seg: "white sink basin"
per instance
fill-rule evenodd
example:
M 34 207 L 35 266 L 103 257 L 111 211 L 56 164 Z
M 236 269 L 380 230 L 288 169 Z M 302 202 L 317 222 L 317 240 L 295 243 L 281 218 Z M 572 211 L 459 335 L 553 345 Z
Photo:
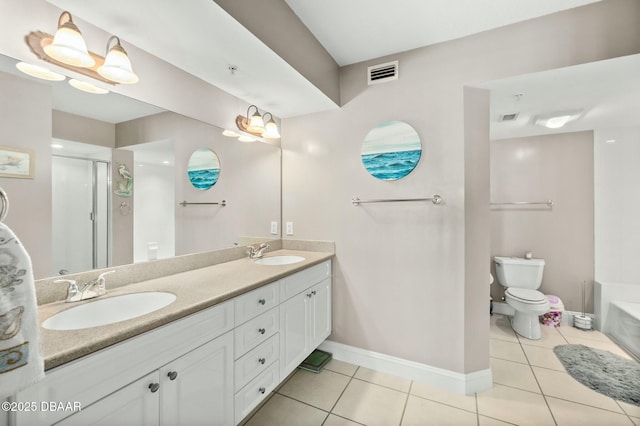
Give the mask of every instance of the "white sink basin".
M 297 263 L 305 260 L 305 257 L 290 255 L 292 256 L 276 256 L 266 257 L 256 260 L 255 263 L 261 265 L 273 266 L 280 265 L 285 265 Z
M 138 317 L 158 310 L 172 303 L 177 298 L 174 294 L 163 292 L 142 292 L 107 298 L 100 299 L 65 310 L 54 315 L 43 322 L 42 326 L 47 329 L 56 330 L 75 330 L 106 325 Z

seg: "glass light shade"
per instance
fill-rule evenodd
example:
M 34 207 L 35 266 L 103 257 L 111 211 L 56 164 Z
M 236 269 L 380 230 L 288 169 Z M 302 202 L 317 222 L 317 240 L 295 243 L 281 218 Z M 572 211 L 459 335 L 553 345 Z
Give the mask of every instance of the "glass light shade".
M 95 65 L 95 60 L 89 54 L 84 40 L 78 28 L 70 20 L 61 25 L 58 29 L 55 35 L 52 43 L 44 47 L 45 53 L 50 57 L 64 64 L 81 67 L 91 67 Z
M 103 77 L 115 82 L 125 84 L 133 84 L 139 81 L 138 77 L 132 70 L 131 62 L 123 48 L 119 44 L 115 44 L 109 51 L 102 66 L 98 68 L 97 72 Z
M 16 63 L 16 68 L 22 72 L 33 77 L 50 81 L 61 81 L 65 79 L 65 76 L 54 72 L 46 68 L 31 64 L 23 62 Z
M 236 138 L 240 136 L 241 135 L 233 131 L 225 129 L 222 133 L 224 136 L 228 137 L 232 137 Z
M 276 139 L 281 137 L 279 133 L 277 125 L 273 119 L 269 120 L 265 127 L 265 132 L 261 135 L 265 138 L 272 139 Z
M 263 119 L 261 115 L 256 111 L 256 113 L 250 118 L 249 123 L 247 130 L 254 133 L 260 133 L 260 134 L 264 131 L 265 127 Z
M 241 142 L 254 142 L 257 140 L 254 138 L 248 136 L 242 135 L 237 139 Z
M 107 90 L 79 80 L 74 79 L 70 79 L 69 82 L 70 85 L 79 90 L 94 94 L 105 94 L 110 92 Z

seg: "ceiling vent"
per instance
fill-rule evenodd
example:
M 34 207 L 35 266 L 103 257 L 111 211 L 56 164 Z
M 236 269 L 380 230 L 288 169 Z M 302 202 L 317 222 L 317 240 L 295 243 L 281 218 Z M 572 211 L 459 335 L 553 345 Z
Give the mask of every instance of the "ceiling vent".
M 368 85 L 377 84 L 399 79 L 398 78 L 398 61 L 390 62 L 371 66 L 367 68 L 367 79 Z
M 518 118 L 519 114 L 520 113 L 509 113 L 507 114 L 502 114 L 499 121 L 503 122 L 508 121 L 514 121 Z

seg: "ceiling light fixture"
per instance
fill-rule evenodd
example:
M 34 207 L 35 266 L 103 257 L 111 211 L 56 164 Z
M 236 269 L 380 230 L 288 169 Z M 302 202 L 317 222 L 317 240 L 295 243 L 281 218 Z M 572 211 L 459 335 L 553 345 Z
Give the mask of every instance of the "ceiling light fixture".
M 263 117 L 259 112 L 258 108 L 254 105 L 249 105 L 246 116 L 238 115 L 236 118 L 236 124 L 239 130 L 260 137 L 275 139 L 280 138 L 280 136 L 277 125 L 271 113 L 267 112 L 266 111 Z M 270 118 L 265 127 L 265 118 L 268 114 Z M 252 108 L 256 108 L 253 115 L 250 114 Z
M 108 39 L 106 50 L 107 53 L 103 65 L 98 68 L 97 71 L 103 77 L 118 83 L 129 84 L 133 84 L 139 81 L 138 76 L 133 72 L 131 63 L 126 52 L 120 43 L 120 39 L 116 36 L 113 36 Z M 114 40 L 117 43 L 110 48 L 110 43 Z
M 85 42 L 77 26 L 73 23 L 71 15 L 68 11 L 63 11 L 58 20 L 58 28 L 51 44 L 44 46 L 44 52 L 52 58 L 62 63 L 73 66 L 82 67 L 91 67 L 95 64 L 95 60 L 90 56 Z M 62 20 L 66 17 L 66 21 Z
M 256 139 L 249 136 L 243 135 L 242 135 L 237 139 L 241 142 L 255 142 L 256 140 Z
M 538 125 L 553 129 L 561 128 L 568 123 L 576 119 L 583 113 L 582 109 L 578 110 L 573 110 L 557 112 L 556 113 L 540 115 L 536 117 L 535 124 Z
M 28 34 L 25 39 L 32 52 L 40 59 L 100 81 L 111 84 L 132 84 L 139 81 L 138 76 L 133 72 L 130 60 L 118 37 L 112 36 L 107 40 L 106 58 L 87 50 L 85 42 L 80 32 L 74 23 L 69 12 L 65 11 L 60 16 L 58 22 L 58 29 L 54 37 L 42 31 L 35 31 Z M 111 45 L 114 40 L 115 44 Z
M 65 80 L 65 76 L 54 72 L 46 68 L 28 63 L 23 62 L 19 62 L 15 65 L 17 69 L 26 74 L 33 77 L 50 81 L 61 81 Z

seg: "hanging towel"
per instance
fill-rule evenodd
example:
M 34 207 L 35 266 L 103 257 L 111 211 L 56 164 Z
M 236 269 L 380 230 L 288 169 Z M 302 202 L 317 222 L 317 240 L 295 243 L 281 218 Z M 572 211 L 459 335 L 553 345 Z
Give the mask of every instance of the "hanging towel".
M 9 227 L 0 222 L 0 400 L 25 388 L 44 377 L 44 363 L 41 355 L 41 351 L 35 287 L 30 257 L 23 246 Z

